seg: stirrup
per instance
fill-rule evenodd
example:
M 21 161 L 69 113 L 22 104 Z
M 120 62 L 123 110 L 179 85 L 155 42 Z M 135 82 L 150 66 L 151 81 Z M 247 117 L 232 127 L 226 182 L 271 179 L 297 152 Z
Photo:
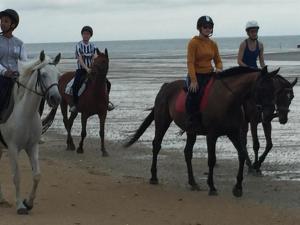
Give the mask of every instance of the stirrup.
M 113 103 L 111 102 L 109 102 L 108 107 L 108 111 L 111 111 L 115 109 L 115 107 Z
M 78 111 L 77 112 L 77 107 L 74 105 L 70 107 L 69 112 L 73 113 L 77 113 Z

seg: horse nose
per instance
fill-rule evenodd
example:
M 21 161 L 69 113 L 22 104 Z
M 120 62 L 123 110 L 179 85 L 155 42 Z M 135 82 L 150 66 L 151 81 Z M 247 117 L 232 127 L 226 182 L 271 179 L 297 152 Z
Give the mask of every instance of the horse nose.
M 279 123 L 282 124 L 286 124 L 288 120 L 288 118 L 286 117 L 279 117 Z
M 49 105 L 53 106 L 51 107 L 56 107 L 60 104 L 61 100 L 61 96 L 59 95 L 51 95 L 49 98 Z

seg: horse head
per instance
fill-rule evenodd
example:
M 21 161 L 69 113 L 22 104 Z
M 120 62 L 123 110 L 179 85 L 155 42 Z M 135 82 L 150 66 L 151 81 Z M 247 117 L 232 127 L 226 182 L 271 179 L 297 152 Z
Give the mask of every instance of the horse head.
M 254 93 L 255 100 L 257 107 L 257 108 L 261 113 L 263 122 L 267 122 L 272 120 L 274 117 L 275 105 L 274 88 L 273 77 L 278 73 L 279 69 L 275 71 L 271 72 L 268 72 L 267 67 L 266 65 L 261 71 L 261 72 L 256 81 Z
M 36 84 L 35 88 L 38 93 L 42 93 L 40 95 L 45 98 L 47 102 L 50 107 L 57 107 L 61 101 L 61 97 L 59 93 L 58 86 L 58 79 L 60 75 L 60 73 L 57 68 L 56 65 L 59 63 L 61 56 L 60 52 L 53 61 L 50 57 L 46 56 L 44 52 L 45 51 L 41 51 L 39 58 L 39 63 L 32 68 L 32 75 L 36 75 L 37 79 L 36 80 Z
M 104 53 L 100 52 L 98 48 L 96 50 L 97 54 L 97 56 L 94 60 L 91 69 L 91 78 L 98 79 L 99 79 L 104 82 L 109 68 L 109 61 L 108 52 L 106 48 Z
M 280 124 L 284 124 L 287 123 L 288 119 L 289 107 L 294 96 L 293 88 L 297 82 L 297 78 L 292 82 L 291 83 L 283 77 L 282 76 L 278 74 L 278 75 L 274 77 L 275 95 L 275 104 L 277 112 L 278 113 L 276 113 L 279 119 Z

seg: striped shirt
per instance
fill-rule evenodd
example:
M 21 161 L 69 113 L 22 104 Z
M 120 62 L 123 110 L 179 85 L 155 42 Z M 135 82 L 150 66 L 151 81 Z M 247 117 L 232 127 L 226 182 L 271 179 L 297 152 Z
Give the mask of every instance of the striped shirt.
M 92 64 L 93 57 L 96 51 L 95 45 L 94 44 L 90 42 L 87 44 L 86 44 L 82 41 L 81 41 L 77 43 L 75 53 L 76 58 L 77 58 L 78 60 L 79 55 L 81 55 L 85 65 L 90 68 Z M 85 69 L 80 65 L 79 60 L 77 62 L 78 69 Z

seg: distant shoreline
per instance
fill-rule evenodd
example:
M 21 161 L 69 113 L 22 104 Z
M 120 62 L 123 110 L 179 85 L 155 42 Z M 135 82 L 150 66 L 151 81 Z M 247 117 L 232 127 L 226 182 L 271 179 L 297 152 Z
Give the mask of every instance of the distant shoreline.
M 190 37 L 174 38 L 165 38 L 161 39 L 157 38 L 150 39 L 152 38 L 146 39 L 141 39 L 115 40 L 92 40 L 92 42 L 127 42 L 146 41 L 157 41 L 180 40 L 189 40 L 193 35 L 197 35 L 195 34 L 191 34 Z M 74 41 L 68 40 L 70 41 L 59 41 L 41 42 L 28 42 L 24 43 L 27 45 L 38 44 L 61 44 L 72 43 L 76 43 L 79 41 L 77 40 L 72 40 Z M 259 36 L 261 39 L 273 37 L 300 37 L 300 33 L 299 35 L 271 35 Z M 244 39 L 247 37 L 245 36 L 232 36 L 234 37 L 224 36 L 225 37 L 219 36 L 221 37 L 213 37 L 211 38 L 216 40 L 221 39 L 234 39 L 232 38 L 240 39 Z M 300 45 L 300 41 L 299 39 L 299 43 Z M 297 47 L 296 45 L 295 48 Z

